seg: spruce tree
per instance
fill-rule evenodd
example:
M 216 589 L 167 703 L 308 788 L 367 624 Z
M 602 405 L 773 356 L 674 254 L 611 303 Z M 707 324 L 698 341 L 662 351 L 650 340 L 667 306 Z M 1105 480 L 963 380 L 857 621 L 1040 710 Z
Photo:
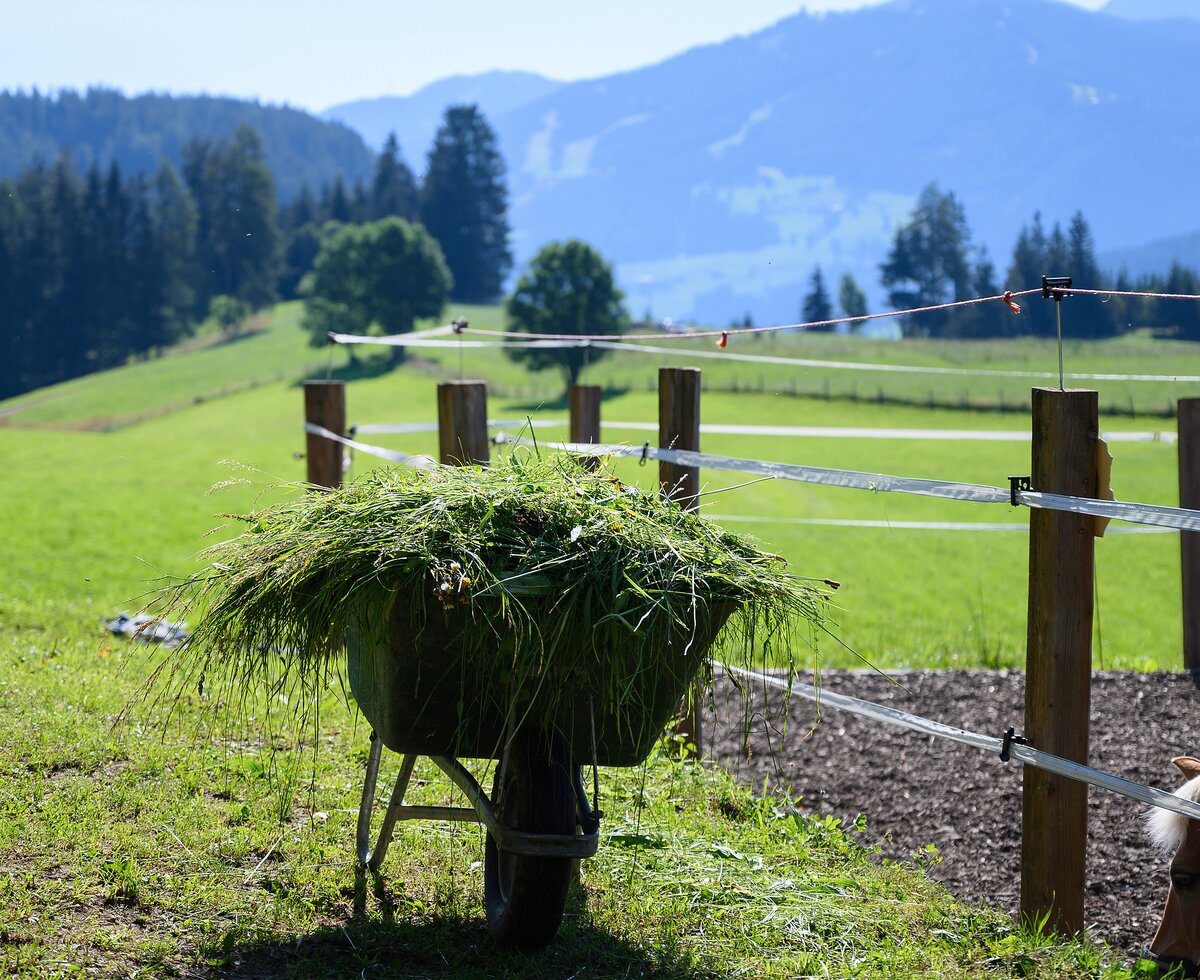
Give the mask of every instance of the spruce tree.
M 868 312 L 866 297 L 851 273 L 847 272 L 842 277 L 839 284 L 839 304 L 843 315 L 847 317 L 865 317 Z M 850 327 L 851 331 L 856 333 L 861 330 L 864 321 L 856 320 L 851 322 Z
M 508 240 L 506 169 L 494 132 L 475 105 L 448 107 L 429 154 L 421 196 L 421 220 L 440 245 L 455 281 L 453 298 L 469 302 L 489 302 L 499 296 L 512 263 Z
M 968 298 L 970 292 L 969 233 L 963 208 L 952 193 L 942 193 L 936 184 L 930 184 L 922 191 L 910 221 L 897 230 L 887 259 L 881 267 L 881 284 L 888 289 L 889 303 L 900 309 L 930 306 Z M 941 335 L 951 330 L 951 311 L 944 310 L 906 318 L 901 325 L 906 334 Z
M 813 323 L 833 319 L 833 306 L 824 282 L 824 278 L 819 265 L 816 265 L 810 279 L 810 288 L 803 301 L 801 312 L 802 322 Z M 832 331 L 832 324 L 809 329 L 824 332 Z
M 418 217 L 419 204 L 417 183 L 412 171 L 402 158 L 396 134 L 391 132 L 377 161 L 370 192 L 371 220 L 377 220 L 391 216 L 397 216 L 410 221 Z
M 205 313 L 213 295 L 231 295 L 255 310 L 275 300 L 280 260 L 274 181 L 265 161 L 261 139 L 250 127 L 242 125 L 229 141 L 194 141 L 185 149 L 184 175 L 198 210 L 198 253 L 201 268 L 207 270 L 196 286 L 198 312 Z

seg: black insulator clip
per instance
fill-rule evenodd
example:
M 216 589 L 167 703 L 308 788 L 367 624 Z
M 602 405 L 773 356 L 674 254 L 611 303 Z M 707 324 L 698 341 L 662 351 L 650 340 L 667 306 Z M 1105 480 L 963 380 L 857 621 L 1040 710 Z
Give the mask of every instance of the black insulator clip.
M 1015 734 L 1015 728 L 1009 727 L 1003 738 L 1000 754 L 1000 760 L 1007 763 L 1010 759 L 1010 749 L 1013 744 L 1018 744 L 1023 745 L 1028 744 L 1025 737 Z
M 1044 299 L 1052 298 L 1056 301 L 1061 301 L 1063 297 L 1071 295 L 1072 278 L 1069 276 L 1053 277 L 1042 275 L 1042 295 Z
M 1020 506 L 1019 493 L 1023 491 L 1031 491 L 1031 477 L 1027 476 L 1009 476 L 1010 488 L 1010 503 L 1012 507 Z

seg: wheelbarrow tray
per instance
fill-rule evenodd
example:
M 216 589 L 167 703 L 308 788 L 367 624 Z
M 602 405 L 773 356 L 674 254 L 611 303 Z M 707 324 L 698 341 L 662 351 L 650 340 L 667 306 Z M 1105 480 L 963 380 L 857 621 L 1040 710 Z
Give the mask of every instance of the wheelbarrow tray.
M 639 627 L 653 633 L 653 643 L 640 642 L 621 621 L 611 620 L 598 626 L 595 646 L 609 661 L 593 670 L 575 660 L 571 667 L 560 671 L 552 650 L 546 650 L 545 667 L 537 678 L 526 677 L 520 683 L 481 669 L 467 652 L 478 646 L 467 642 L 468 631 L 492 630 L 492 625 L 464 605 L 451 610 L 398 595 L 386 622 L 384 642 L 371 642 L 354 629 L 347 635 L 348 677 L 352 694 L 383 745 L 402 754 L 500 759 L 507 733 L 528 723 L 551 727 L 566 740 L 576 764 L 636 766 L 648 756 L 697 675 L 710 645 L 735 608 L 733 602 L 697 607 L 693 626 L 685 626 L 665 612 L 655 612 Z M 512 641 L 496 635 L 495 643 L 512 645 Z M 679 619 L 692 619 L 690 609 Z

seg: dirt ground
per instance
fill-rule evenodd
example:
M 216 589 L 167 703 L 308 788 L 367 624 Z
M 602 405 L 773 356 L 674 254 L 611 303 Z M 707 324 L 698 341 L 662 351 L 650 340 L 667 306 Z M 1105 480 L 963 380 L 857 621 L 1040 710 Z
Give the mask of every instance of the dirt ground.
M 868 817 L 864 836 L 888 857 L 909 858 L 932 842 L 940 859 L 929 872 L 959 897 L 1016 912 L 1020 895 L 1021 767 L 984 752 L 827 707 L 811 736 L 816 711 L 811 701 L 793 697 L 786 736 L 780 740 L 777 724 L 764 724 L 762 689 L 757 690 L 748 753 L 744 749 L 741 698 L 726 681 L 717 681 L 718 714 L 709 730 L 714 756 L 758 787 L 765 777 L 801 795 L 805 807 L 852 822 L 860 812 Z M 1182 781 L 1169 759 L 1175 755 L 1200 754 L 1200 694 L 1185 674 L 1106 672 L 1093 675 L 1089 763 L 1095 767 L 1170 792 Z M 1167 861 L 1148 845 L 1143 830 L 1145 807 L 1137 802 L 1090 787 L 1085 912 L 1089 930 L 1132 957 L 1151 939 L 1168 890 Z M 868 672 L 824 672 L 821 682 L 825 689 L 888 705 L 974 732 L 999 737 L 1011 726 L 1022 732 L 1024 679 L 1022 671 L 965 671 L 918 671 L 881 675 Z M 780 720 L 782 695 L 772 691 L 765 717 Z

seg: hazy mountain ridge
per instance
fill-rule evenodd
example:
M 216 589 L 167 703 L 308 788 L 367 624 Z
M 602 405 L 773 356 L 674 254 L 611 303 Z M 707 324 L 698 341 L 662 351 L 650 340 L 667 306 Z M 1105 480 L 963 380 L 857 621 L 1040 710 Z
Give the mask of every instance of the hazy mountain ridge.
M 987 247 L 1002 276 L 1018 231 L 1039 210 L 1048 226 L 1082 209 L 1103 253 L 1135 256 L 1137 246 L 1200 229 L 1200 208 L 1192 203 L 1191 176 L 1200 165 L 1200 106 L 1183 96 L 1200 60 L 1200 23 L 1127 19 L 1128 0 L 1111 0 L 1105 16 L 1050 0 L 897 0 L 844 14 L 796 15 L 755 34 L 693 49 L 657 64 L 599 79 L 559 85 L 510 99 L 507 73 L 448 80 L 443 92 L 457 102 L 496 86 L 491 119 L 509 165 L 514 243 L 519 263 L 552 238 L 583 237 L 614 260 L 635 311 L 719 321 L 751 311 L 757 319 L 794 319 L 813 264 L 821 263 L 828 282 L 850 270 L 879 303 L 878 266 L 922 186 L 934 180 L 963 200 L 976 243 Z M 439 83 L 391 106 L 378 102 L 372 125 L 396 128 L 405 147 L 429 140 Z M 408 101 L 420 101 L 426 118 L 420 139 L 405 134 Z
M 348 181 L 371 175 L 373 155 L 357 132 L 342 124 L 317 119 L 300 109 L 222 97 L 150 94 L 128 97 L 114 90 L 94 88 L 82 93 L 67 91 L 51 94 L 0 91 L 0 176 L 14 176 L 37 159 L 52 165 L 64 151 L 72 154 L 82 170 L 96 162 L 105 169 L 114 159 L 125 174 L 155 171 L 164 157 L 178 167 L 183 146 L 193 138 L 227 138 L 244 122 L 258 131 L 281 198 L 290 199 L 304 182 L 315 188 L 340 174 Z
M 749 309 L 776 321 L 793 317 L 813 263 L 822 263 L 829 279 L 847 269 L 873 290 L 892 232 L 923 185 L 934 179 L 962 199 L 977 242 L 986 244 L 1002 271 L 1019 228 L 1039 209 L 1050 224 L 1082 208 L 1102 248 L 1135 244 L 1200 228 L 1200 212 L 1188 194 L 1200 151 L 1190 135 L 1200 124 L 1200 107 L 1179 96 L 1181 78 L 1193 77 L 1200 49 L 1200 24 L 1127 23 L 1046 0 L 911 0 L 844 14 L 792 17 L 760 33 L 684 53 L 655 66 L 593 82 L 571 84 L 495 120 L 511 168 L 518 255 L 569 229 L 615 258 L 634 302 L 661 313 L 719 320 Z
M 1175 247 L 1185 249 L 1200 226 L 1200 207 L 1190 189 L 1200 163 L 1200 104 L 1188 97 L 1200 63 L 1200 24 L 1193 20 L 1125 20 L 1133 0 L 1113 0 L 1098 14 L 1052 0 L 898 0 L 851 13 L 791 16 L 762 31 L 687 51 L 660 63 L 598 79 L 565 84 L 520 71 L 445 78 L 406 98 L 371 99 L 333 107 L 324 114 L 351 122 L 374 144 L 395 128 L 409 164 L 418 172 L 447 103 L 477 102 L 496 129 L 508 164 L 513 238 L 518 267 L 546 242 L 575 236 L 588 240 L 614 261 L 634 312 L 719 322 L 751 312 L 757 322 L 795 320 L 813 265 L 820 263 L 830 284 L 848 270 L 881 307 L 878 267 L 922 187 L 935 180 L 962 200 L 977 245 L 985 245 L 1002 276 L 1018 231 L 1039 210 L 1047 227 L 1082 209 L 1109 266 L 1141 271 Z M 193 135 L 225 135 L 241 120 L 258 128 L 285 197 L 306 179 L 315 189 L 339 172 L 347 182 L 370 175 L 372 153 L 348 127 L 284 107 L 200 97 L 124 96 L 100 90 L 89 109 L 78 95 L 61 107 L 46 97 L 0 92 L 0 174 L 11 173 L 37 156 L 51 163 L 67 144 L 85 164 L 116 157 L 125 169 L 151 169 Z M 1175 0 L 1161 0 L 1155 9 L 1180 10 Z
M 484 115 L 490 118 L 512 111 L 558 89 L 563 83 L 529 72 L 507 71 L 490 71 L 475 75 L 456 75 L 435 81 L 409 96 L 385 96 L 337 104 L 320 113 L 321 118 L 342 123 L 359 132 L 373 149 L 380 149 L 390 132 L 396 131 L 404 157 L 415 170 L 421 170 L 446 106 L 456 104 L 477 104 Z
M 1197 7 L 1196 0 L 1109 0 L 1105 7 L 1101 8 L 1104 13 L 1126 18 L 1139 20 L 1173 18 L 1185 18 L 1200 19 L 1200 11 Z

